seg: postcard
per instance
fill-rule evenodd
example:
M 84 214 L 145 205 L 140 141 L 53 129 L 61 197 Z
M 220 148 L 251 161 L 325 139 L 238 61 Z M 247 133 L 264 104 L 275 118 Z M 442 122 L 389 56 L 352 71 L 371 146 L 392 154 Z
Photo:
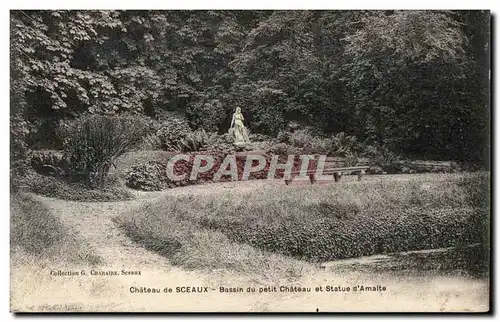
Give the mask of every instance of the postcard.
M 365 312 L 489 312 L 491 259 L 490 10 L 11 10 L 10 19 L 10 312 L 308 312 L 312 313 Z

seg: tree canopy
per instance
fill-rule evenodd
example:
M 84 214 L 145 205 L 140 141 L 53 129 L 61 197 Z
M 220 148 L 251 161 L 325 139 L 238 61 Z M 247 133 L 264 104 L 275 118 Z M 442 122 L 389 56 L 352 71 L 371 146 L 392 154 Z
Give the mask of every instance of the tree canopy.
M 47 10 L 11 11 L 11 113 L 33 123 L 45 119 L 54 122 L 86 113 L 95 114 L 129 113 L 157 117 L 169 112 L 175 112 L 185 116 L 192 128 L 226 132 L 235 106 L 241 106 L 250 132 L 276 135 L 292 122 L 297 122 L 324 135 L 343 132 L 369 142 L 387 146 L 397 152 L 411 156 L 486 161 L 489 149 L 489 124 L 490 13 L 486 11 L 269 11 L 181 11 L 151 11 L 91 10 L 85 11 Z

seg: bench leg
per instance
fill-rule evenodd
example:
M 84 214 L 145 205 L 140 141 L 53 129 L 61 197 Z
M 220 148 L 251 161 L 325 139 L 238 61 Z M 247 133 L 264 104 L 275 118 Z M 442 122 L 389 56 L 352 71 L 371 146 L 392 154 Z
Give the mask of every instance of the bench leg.
M 364 170 L 360 170 L 362 171 L 358 172 L 358 181 L 361 181 L 364 175 L 365 175 L 365 171 Z
M 335 182 L 337 182 L 341 179 L 342 175 L 342 173 L 340 172 L 334 172 L 334 178 Z
M 309 175 L 310 181 L 310 183 L 313 184 L 317 181 L 316 180 L 315 174 L 311 174 Z

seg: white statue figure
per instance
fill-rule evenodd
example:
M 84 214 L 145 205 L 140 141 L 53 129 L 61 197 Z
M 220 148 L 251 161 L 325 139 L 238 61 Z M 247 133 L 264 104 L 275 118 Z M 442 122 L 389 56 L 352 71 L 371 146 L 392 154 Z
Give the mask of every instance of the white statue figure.
M 241 112 L 241 108 L 237 107 L 235 112 L 233 115 L 231 123 L 230 132 L 232 132 L 232 134 L 234 138 L 234 143 L 236 144 L 240 144 L 249 143 L 250 141 L 248 136 L 248 132 L 243 122 L 244 118 Z

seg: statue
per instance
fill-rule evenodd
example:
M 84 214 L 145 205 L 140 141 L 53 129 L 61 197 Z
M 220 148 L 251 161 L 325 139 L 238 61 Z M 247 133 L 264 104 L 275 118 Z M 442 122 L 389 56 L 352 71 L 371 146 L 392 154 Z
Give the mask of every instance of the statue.
M 251 142 L 250 141 L 248 135 L 248 131 L 244 125 L 243 123 L 244 119 L 244 118 L 241 112 L 241 108 L 237 107 L 235 112 L 233 115 L 231 123 L 230 132 L 234 138 L 234 142 L 236 145 L 240 145 Z

